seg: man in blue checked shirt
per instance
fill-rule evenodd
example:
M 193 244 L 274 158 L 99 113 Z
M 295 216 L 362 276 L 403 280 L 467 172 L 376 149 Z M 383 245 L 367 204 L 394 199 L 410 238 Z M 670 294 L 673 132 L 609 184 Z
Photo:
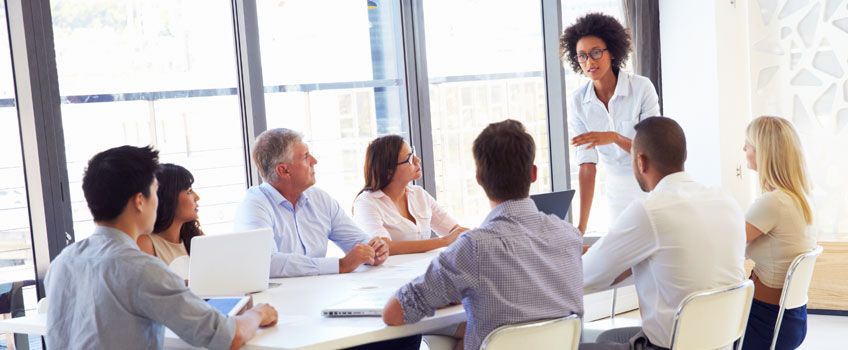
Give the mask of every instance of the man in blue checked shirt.
M 387 325 L 399 325 L 417 322 L 427 316 L 432 316 L 437 308 L 461 300 L 467 314 L 467 324 L 464 342 L 464 349 L 478 349 L 485 337 L 498 326 L 583 313 L 582 272 L 581 252 L 582 236 L 576 228 L 552 215 L 547 215 L 539 211 L 529 196 L 530 184 L 535 181 L 537 169 L 533 164 L 535 153 L 535 143 L 519 121 L 508 120 L 486 126 L 474 142 L 473 153 L 477 167 L 477 180 L 489 198 L 492 211 L 478 228 L 465 233 L 435 259 L 425 274 L 400 288 L 383 309 L 383 319 Z

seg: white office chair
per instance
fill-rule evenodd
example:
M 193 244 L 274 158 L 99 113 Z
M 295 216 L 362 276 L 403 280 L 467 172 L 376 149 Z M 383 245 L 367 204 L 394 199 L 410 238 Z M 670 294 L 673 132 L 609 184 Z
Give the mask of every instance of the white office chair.
M 189 273 L 190 259 L 189 255 L 186 255 L 175 258 L 169 265 L 169 268 L 184 280 L 188 280 Z
M 752 280 L 747 280 L 730 286 L 693 293 L 687 296 L 681 303 L 675 315 L 670 344 L 672 349 L 695 349 L 702 350 L 715 349 L 726 346 L 739 339 L 737 349 L 741 349 L 753 296 L 754 286 Z
M 773 340 L 770 349 L 774 350 L 776 345 L 783 316 L 785 309 L 790 309 L 800 307 L 807 303 L 807 294 L 811 280 L 816 260 L 822 254 L 823 250 L 822 246 L 817 246 L 814 250 L 797 256 L 790 265 L 787 272 L 781 295 L 778 314 L 774 330 Z
M 576 314 L 561 318 L 501 326 L 489 333 L 483 341 L 480 350 L 487 350 L 516 349 L 522 348 L 527 349 L 563 349 L 576 350 L 580 341 L 581 321 Z
M 453 350 L 457 343 L 457 339 L 453 337 L 442 335 L 432 335 L 426 334 L 422 336 L 422 343 L 421 349 L 438 350 Z
M 47 314 L 48 310 L 48 301 L 47 297 L 44 297 L 37 302 L 37 313 L 40 314 Z

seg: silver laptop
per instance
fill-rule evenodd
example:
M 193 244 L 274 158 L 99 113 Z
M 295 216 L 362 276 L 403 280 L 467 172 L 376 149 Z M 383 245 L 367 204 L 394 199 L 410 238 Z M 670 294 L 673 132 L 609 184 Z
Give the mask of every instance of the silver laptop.
M 189 288 L 197 295 L 206 297 L 213 296 L 235 296 L 264 290 L 268 288 L 270 269 L 270 254 L 273 241 L 273 234 L 270 228 L 215 235 L 204 235 L 194 237 L 191 242 L 191 253 L 189 269 Z
M 362 292 L 357 292 L 349 298 L 322 310 L 322 315 L 326 317 L 381 317 L 383 309 L 388 300 L 393 296 L 395 290 L 386 289 L 381 290 Z

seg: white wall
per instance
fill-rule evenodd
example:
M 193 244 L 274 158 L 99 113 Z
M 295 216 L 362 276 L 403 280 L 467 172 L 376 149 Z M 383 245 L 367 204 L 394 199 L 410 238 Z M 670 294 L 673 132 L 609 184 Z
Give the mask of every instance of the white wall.
M 664 114 L 678 121 L 686 134 L 688 146 L 688 157 L 685 168 L 699 181 L 709 185 L 723 187 L 732 194 L 744 209 L 749 205 L 751 196 L 749 180 L 750 173 L 745 170 L 744 154 L 742 150 L 744 143 L 744 129 L 750 119 L 749 77 L 747 41 L 747 6 L 743 4 L 732 5 L 729 1 L 693 1 L 659 0 L 662 61 Z M 737 176 L 737 167 L 742 167 L 741 176 Z

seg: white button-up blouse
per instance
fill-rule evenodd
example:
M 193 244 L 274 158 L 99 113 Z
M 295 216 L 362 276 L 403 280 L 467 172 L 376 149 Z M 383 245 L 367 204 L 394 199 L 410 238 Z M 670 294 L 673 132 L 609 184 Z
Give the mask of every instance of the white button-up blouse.
M 404 241 L 429 239 L 431 235 L 431 230 L 440 236 L 448 235 L 451 229 L 458 224 L 456 220 L 444 210 L 429 193 L 419 186 L 409 185 L 406 190 L 408 209 L 414 219 L 415 223 L 405 217 L 401 216 L 391 199 L 381 191 L 367 192 L 361 193 L 354 202 L 353 219 L 366 233 L 378 237 L 387 237 L 394 241 Z
M 620 70 L 614 94 L 608 103 L 609 111 L 595 94 L 595 90 L 591 81 L 574 92 L 571 96 L 569 108 L 569 136 L 574 137 L 587 132 L 600 132 L 613 131 L 631 139 L 635 136 L 634 125 L 645 118 L 660 115 L 657 92 L 648 78 L 626 72 Z M 582 145 L 576 152 L 577 164 L 590 163 L 598 163 L 599 159 L 611 170 L 616 173 L 632 176 L 631 157 L 629 153 L 613 143 L 588 149 Z

